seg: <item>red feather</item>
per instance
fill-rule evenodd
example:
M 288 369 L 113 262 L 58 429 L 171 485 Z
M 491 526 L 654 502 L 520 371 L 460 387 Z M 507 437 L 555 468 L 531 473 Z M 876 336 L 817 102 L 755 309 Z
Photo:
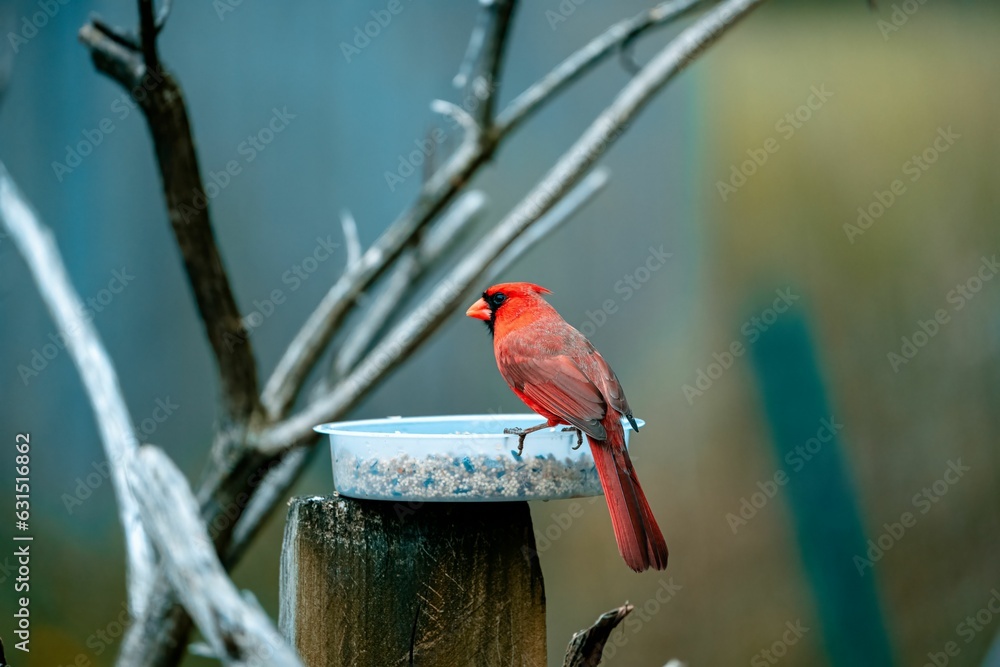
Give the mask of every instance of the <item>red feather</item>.
M 488 321 L 494 334 L 494 351 L 500 372 L 511 388 L 528 407 L 546 419 L 550 427 L 568 423 L 587 435 L 608 505 L 619 550 L 628 565 L 636 571 L 666 568 L 669 551 L 640 485 L 624 444 L 623 417 L 634 423 L 632 413 L 618 379 L 608 364 L 584 336 L 566 322 L 541 296 L 549 291 L 529 283 L 508 283 L 490 287 L 480 300 L 467 311 L 469 316 Z

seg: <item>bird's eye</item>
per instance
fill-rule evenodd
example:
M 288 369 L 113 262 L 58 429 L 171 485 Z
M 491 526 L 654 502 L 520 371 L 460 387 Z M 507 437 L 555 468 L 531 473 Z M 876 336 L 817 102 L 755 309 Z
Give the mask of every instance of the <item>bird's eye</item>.
M 497 306 L 501 305 L 506 299 L 506 295 L 502 293 L 498 293 L 493 295 L 492 299 L 493 305 Z

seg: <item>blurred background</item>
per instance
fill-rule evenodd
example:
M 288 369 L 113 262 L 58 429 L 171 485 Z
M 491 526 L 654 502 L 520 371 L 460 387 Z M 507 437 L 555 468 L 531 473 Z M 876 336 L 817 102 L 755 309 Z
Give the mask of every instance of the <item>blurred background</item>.
M 1000 13 L 992 2 L 885 2 L 874 12 L 858 2 L 806 3 L 768 2 L 660 94 L 603 159 L 613 181 L 595 201 L 503 276 L 545 284 L 566 320 L 587 332 L 620 376 L 637 415 L 649 424 L 633 441 L 634 461 L 671 548 L 670 569 L 636 576 L 619 560 L 603 501 L 578 500 L 584 513 L 564 528 L 569 501 L 532 506 L 546 584 L 550 665 L 559 665 L 571 634 L 627 599 L 637 607 L 606 648 L 607 665 L 660 665 L 675 657 L 690 665 L 1000 665 L 1000 264 L 1000 131 Z M 433 98 L 461 101 L 452 83 L 475 20 L 477 3 L 409 2 L 372 43 L 346 56 L 341 47 L 381 4 L 303 2 L 270 6 L 223 2 L 178 3 L 160 42 L 162 57 L 184 85 L 204 174 L 239 159 L 244 169 L 210 201 L 222 252 L 243 310 L 280 288 L 288 299 L 252 333 L 263 378 L 292 336 L 344 266 L 344 247 L 296 282 L 287 277 L 328 235 L 341 244 L 338 209 L 351 208 L 367 246 L 414 197 L 420 174 L 389 186 L 385 176 L 433 127 L 449 127 L 428 108 Z M 14 69 L 0 109 L 0 155 L 55 235 L 79 294 L 99 304 L 94 321 L 116 365 L 140 438 L 163 446 L 193 480 L 198 480 L 216 416 L 214 370 L 167 222 L 146 123 L 115 84 L 96 72 L 74 34 L 94 10 L 113 24 L 134 25 L 134 2 L 69 2 L 27 39 L 18 40 L 38 3 L 20 0 L 3 6 L 3 53 Z M 33 493 L 32 652 L 28 664 L 11 648 L 12 570 L 0 554 L 0 630 L 16 665 L 111 665 L 125 620 L 122 536 L 93 418 L 73 364 L 64 350 L 44 358 L 56 331 L 14 246 L 0 238 L 0 422 L 9 443 L 17 432 L 31 432 Z M 498 375 L 484 329 L 456 312 L 440 333 L 353 412 L 355 417 L 523 410 Z M 612 58 L 520 128 L 473 183 L 491 198 L 481 229 L 496 222 L 536 182 L 630 77 Z M 650 3 L 545 0 L 518 8 L 501 83 L 500 107 L 593 36 Z M 279 547 L 284 518 L 280 507 L 234 575 L 276 618 Z M 332 492 L 329 454 L 321 449 L 294 494 Z M 245 145 L 279 111 L 289 119 L 283 131 L 249 161 Z M 639 39 L 634 56 L 642 64 L 677 31 L 674 27 Z M 656 271 L 645 271 L 647 257 L 662 248 L 671 258 Z M 10 481 L 14 454 L 6 447 L 0 471 Z M 610 317 L 596 316 L 607 299 L 618 308 Z

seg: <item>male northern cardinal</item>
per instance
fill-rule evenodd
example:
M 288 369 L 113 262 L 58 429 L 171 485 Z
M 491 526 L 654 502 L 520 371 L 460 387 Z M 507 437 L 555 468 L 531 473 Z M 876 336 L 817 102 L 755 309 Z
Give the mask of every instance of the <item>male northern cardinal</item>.
M 468 316 L 485 321 L 494 339 L 494 352 L 500 372 L 516 395 L 531 409 L 548 421 L 530 428 L 504 430 L 519 436 L 519 453 L 527 434 L 549 426 L 568 425 L 578 432 L 578 446 L 583 443 L 581 432 L 587 435 L 608 506 L 619 551 L 632 570 L 641 572 L 651 567 L 661 570 L 667 566 L 668 548 L 639 483 L 624 443 L 623 415 L 634 429 L 638 428 L 617 377 L 608 364 L 585 337 L 568 323 L 541 297 L 550 290 L 528 283 L 505 283 L 491 287 L 465 312 Z

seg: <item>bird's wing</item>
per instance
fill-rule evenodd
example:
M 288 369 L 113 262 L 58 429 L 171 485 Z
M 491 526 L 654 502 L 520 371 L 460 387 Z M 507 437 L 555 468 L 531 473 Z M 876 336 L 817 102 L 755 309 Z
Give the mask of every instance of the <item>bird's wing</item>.
M 587 376 L 570 356 L 562 354 L 542 354 L 536 349 L 530 351 L 519 349 L 520 345 L 512 345 L 498 351 L 497 356 L 501 373 L 512 387 L 537 403 L 547 411 L 562 418 L 588 435 L 600 440 L 607 439 L 606 430 L 601 423 L 608 408 L 600 390 Z
M 613 409 L 628 419 L 634 430 L 638 429 L 631 410 L 620 383 L 616 375 L 609 365 L 600 354 L 588 341 L 590 352 L 587 356 L 579 360 L 578 363 L 586 376 L 596 385 L 607 402 Z

